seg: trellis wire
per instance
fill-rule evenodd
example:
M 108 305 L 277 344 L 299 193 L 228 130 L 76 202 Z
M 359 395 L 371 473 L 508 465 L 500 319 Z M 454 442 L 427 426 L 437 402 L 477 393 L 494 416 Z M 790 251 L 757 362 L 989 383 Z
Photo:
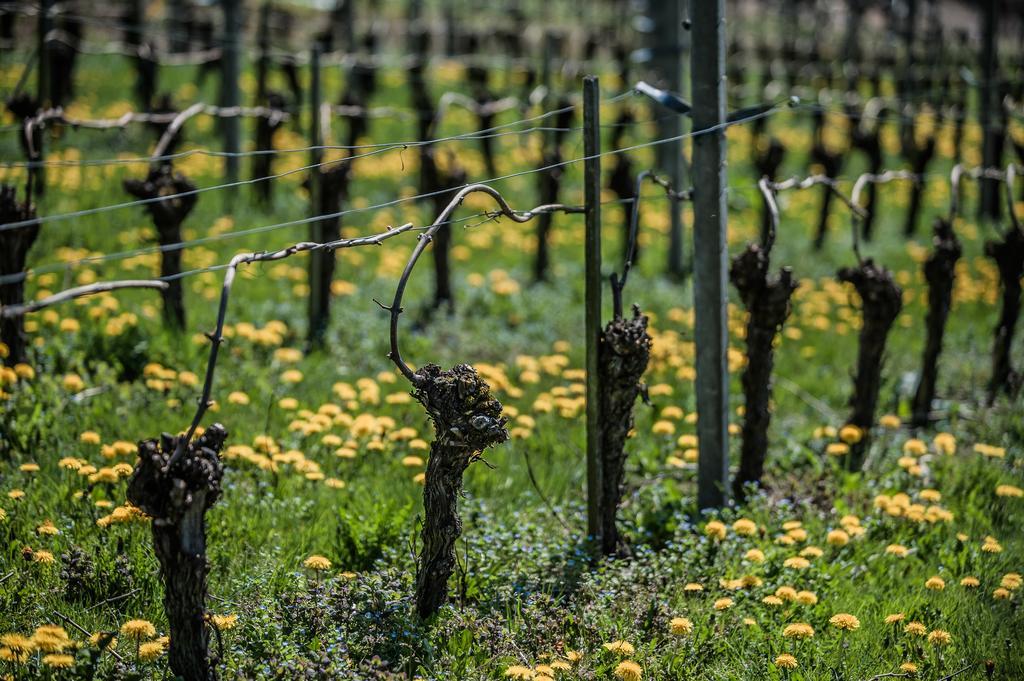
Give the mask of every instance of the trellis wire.
M 320 220 L 337 218 L 351 214 L 384 208 L 459 190 L 455 188 L 438 190 L 407 197 L 401 197 L 367 207 L 348 209 L 332 213 L 303 218 L 246 230 L 230 232 L 212 237 L 207 237 L 171 244 L 137 249 L 59 263 L 48 264 L 32 269 L 34 274 L 64 270 L 83 263 L 112 261 L 157 252 L 167 252 L 213 241 L 218 241 L 305 224 Z M 600 153 L 598 157 L 609 156 L 650 147 L 717 131 L 736 125 L 772 115 L 779 108 L 772 108 L 749 116 L 709 128 Z M 588 156 L 558 162 L 537 168 L 504 175 L 482 181 L 482 183 L 491 183 L 547 171 L 587 161 Z M 0 276 L 0 284 L 26 279 L 26 273 Z M 37 221 L 21 221 L 0 226 L 0 231 L 25 224 L 32 224 Z M 184 193 L 154 198 L 157 202 L 197 192 L 182 192 Z M 131 202 L 123 205 L 139 205 L 141 202 Z M 82 211 L 77 214 L 62 214 L 73 216 L 81 215 Z M 252 183 L 251 179 L 239 183 Z M 102 212 L 95 209 L 86 209 L 95 212 Z M 336 162 L 342 162 L 350 159 L 342 159 Z M 146 204 L 155 200 L 145 200 Z

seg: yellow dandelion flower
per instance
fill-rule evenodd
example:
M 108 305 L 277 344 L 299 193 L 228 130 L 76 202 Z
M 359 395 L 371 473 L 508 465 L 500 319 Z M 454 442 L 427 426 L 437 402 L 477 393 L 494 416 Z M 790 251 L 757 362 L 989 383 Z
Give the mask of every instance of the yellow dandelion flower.
M 775 592 L 775 596 L 785 601 L 794 601 L 797 596 L 797 592 L 792 586 L 779 586 Z
M 750 549 L 744 554 L 745 559 L 755 563 L 761 563 L 765 561 L 765 555 L 762 550 L 756 549 Z
M 969 588 L 975 588 L 980 585 L 980 581 L 976 578 L 972 576 L 966 576 L 960 580 L 960 585 Z
M 674 617 L 669 624 L 669 629 L 672 634 L 678 636 L 688 635 L 693 631 L 693 624 L 688 618 L 682 617 Z
M 921 440 L 916 438 L 913 438 L 906 441 L 903 446 L 903 452 L 908 455 L 913 456 L 921 456 L 927 453 L 927 444 Z
M 141 662 L 150 662 L 160 657 L 164 651 L 164 643 L 157 641 L 144 643 L 138 647 L 138 657 Z
M 805 569 L 811 566 L 810 561 L 803 557 L 799 556 L 795 556 L 786 559 L 783 564 L 783 567 L 795 569 Z
M 235 614 L 230 614 L 228 615 L 211 615 L 210 620 L 218 630 L 223 631 L 233 629 L 237 624 L 238 616 Z
M 840 547 L 847 545 L 850 540 L 850 535 L 845 530 L 835 529 L 828 533 L 826 540 L 829 545 Z
M 726 526 L 720 521 L 714 520 L 707 523 L 704 530 L 704 534 L 709 537 L 719 540 L 725 539 L 727 532 Z
M 912 636 L 923 636 L 927 633 L 927 629 L 924 624 L 918 621 L 913 621 L 904 626 L 904 632 Z
M 995 492 L 996 496 L 1001 497 L 1017 498 L 1024 497 L 1024 489 L 1022 489 L 1013 485 L 1005 484 L 1001 484 L 996 487 Z
M 798 667 L 798 661 L 792 654 L 779 654 L 774 661 L 775 666 L 784 669 L 791 670 Z
M 147 620 L 139 619 L 134 619 L 126 622 L 120 627 L 120 633 L 125 636 L 136 640 L 149 639 L 153 638 L 156 634 L 155 626 Z
M 804 623 L 793 623 L 786 626 L 783 631 L 783 636 L 787 638 L 797 638 L 799 639 L 812 638 L 815 632 L 811 625 Z
M 846 444 L 850 445 L 859 443 L 863 439 L 864 433 L 860 427 L 850 424 L 848 424 L 839 429 L 839 438 Z
M 947 645 L 952 641 L 952 637 L 946 630 L 936 629 L 929 633 L 927 639 L 929 643 L 938 646 L 943 646 Z
M 686 584 L 683 589 L 685 593 L 698 593 L 703 591 L 704 587 L 699 583 L 695 583 L 691 582 Z
M 622 656 L 630 656 L 636 651 L 633 645 L 626 641 L 620 640 L 616 640 L 602 645 L 604 649 Z
M 945 581 L 941 577 L 937 576 L 931 576 L 925 583 L 925 587 L 930 590 L 939 591 L 944 590 L 945 586 Z
M 530 668 L 522 665 L 512 665 L 505 669 L 504 675 L 509 678 L 519 681 L 525 681 L 533 679 L 535 675 L 534 671 Z
M 742 518 L 735 521 L 732 525 L 732 529 L 740 536 L 752 536 L 756 534 L 758 530 L 757 525 L 753 520 Z
M 905 613 L 894 613 L 886 616 L 885 621 L 886 624 L 897 624 L 901 622 L 905 619 Z
M 66 669 L 72 667 L 74 664 L 74 658 L 72 655 L 62 654 L 49 654 L 42 657 L 42 663 L 48 667 L 60 669 Z
M 835 627 L 841 630 L 853 631 L 860 627 L 860 621 L 856 616 L 846 613 L 839 613 L 830 618 L 829 622 Z
M 624 681 L 640 681 L 642 678 L 642 667 L 638 664 L 629 660 L 624 660 L 617 665 L 614 671 L 615 676 Z
M 810 591 L 802 590 L 797 593 L 795 597 L 795 601 L 803 605 L 815 605 L 818 601 L 816 594 Z
M 330 569 L 332 565 L 331 561 L 325 557 L 320 555 L 313 555 L 302 561 L 305 568 L 317 571 L 325 571 Z
M 717 611 L 722 611 L 732 607 L 734 603 L 733 599 L 725 597 L 716 600 L 713 605 L 713 608 Z
M 897 544 L 891 544 L 886 547 L 885 552 L 886 554 L 893 555 L 900 558 L 903 558 L 909 555 L 909 549 L 903 545 Z
M 904 673 L 911 675 L 915 675 L 918 671 L 918 665 L 912 662 L 905 662 L 900 665 L 899 670 Z

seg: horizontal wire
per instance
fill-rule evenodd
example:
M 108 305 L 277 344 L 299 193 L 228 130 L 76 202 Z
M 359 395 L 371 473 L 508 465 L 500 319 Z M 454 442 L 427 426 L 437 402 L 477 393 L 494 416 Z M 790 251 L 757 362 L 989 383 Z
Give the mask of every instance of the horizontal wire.
M 432 140 L 397 143 L 384 143 L 366 146 L 377 147 L 375 151 L 330 161 L 326 161 L 272 175 L 205 187 L 174 194 L 126 202 L 65 213 L 39 217 L 35 219 L 18 221 L 0 225 L 0 232 L 36 224 L 55 222 L 159 202 L 203 193 L 253 184 L 262 181 L 281 178 L 292 174 L 399 149 L 408 149 L 451 141 L 472 140 L 499 137 L 505 135 L 517 135 L 528 134 L 537 131 L 532 129 L 492 134 L 484 134 L 502 129 L 551 117 L 576 108 L 576 103 L 537 116 L 488 128 L 478 132 L 461 134 Z M 611 103 L 624 95 L 608 100 Z
M 62 263 L 52 263 L 32 268 L 26 272 L 0 276 L 0 284 L 23 280 L 30 274 L 35 275 L 49 272 L 65 270 L 85 264 L 115 261 L 156 252 L 171 252 L 210 242 L 227 240 L 325 220 L 339 218 L 352 214 L 376 210 L 452 192 L 469 185 L 460 186 L 406 197 L 401 197 L 382 203 L 360 208 L 355 208 L 258 227 L 164 245 L 148 247 L 73 260 Z M 548 171 L 590 160 L 656 146 L 698 136 L 722 131 L 729 127 L 769 116 L 780 110 L 776 107 L 739 119 L 722 123 L 708 128 L 599 153 L 595 155 L 566 160 L 531 169 L 483 180 L 482 183 L 492 183 Z

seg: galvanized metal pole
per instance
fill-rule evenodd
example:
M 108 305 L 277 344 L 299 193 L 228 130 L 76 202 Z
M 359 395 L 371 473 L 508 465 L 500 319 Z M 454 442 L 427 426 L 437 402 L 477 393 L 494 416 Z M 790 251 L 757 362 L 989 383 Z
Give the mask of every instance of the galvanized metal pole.
M 652 66 L 655 73 L 655 84 L 660 88 L 682 94 L 683 80 L 682 55 L 682 4 L 683 0 L 660 0 L 652 3 L 651 18 L 656 27 L 652 34 Z M 670 222 L 667 268 L 669 275 L 675 278 L 681 278 L 685 275 L 684 244 L 684 233 L 680 203 L 669 201 Z M 656 146 L 656 167 L 667 175 L 673 188 L 678 191 L 683 189 L 683 172 L 682 141 L 678 140 Z M 659 104 L 654 103 L 658 139 L 674 138 L 681 135 L 683 128 L 683 116 L 665 115 Z
M 310 187 L 311 217 L 319 214 L 321 202 L 320 194 L 322 190 L 322 172 L 319 165 L 322 161 L 320 130 L 321 79 L 320 66 L 321 46 L 315 42 L 311 52 L 310 67 L 310 144 L 312 148 L 310 155 L 310 165 L 314 166 L 310 171 Z M 335 257 L 334 252 L 314 252 L 310 254 L 309 269 L 309 347 L 317 347 L 322 345 L 328 321 L 326 312 L 330 294 L 329 283 L 324 281 L 325 259 Z M 317 220 L 310 224 L 310 240 L 319 244 L 324 241 L 324 229 L 321 221 Z
M 701 509 L 719 507 L 726 503 L 728 491 L 728 398 L 729 380 L 727 358 L 728 331 L 727 327 L 726 158 L 724 129 L 720 128 L 726 120 L 725 61 L 725 0 L 702 0 L 691 7 L 692 35 L 691 76 L 693 100 L 693 160 L 692 171 L 694 191 L 694 294 L 696 355 L 697 429 L 699 441 L 698 504 Z
M 601 520 L 602 476 L 600 444 L 600 427 L 601 421 L 598 353 L 601 334 L 602 295 L 601 256 L 601 230 L 600 207 L 601 202 L 600 125 L 599 118 L 600 96 L 599 81 L 596 76 L 585 76 L 583 84 L 583 127 L 585 165 L 584 172 L 585 208 L 585 304 L 586 402 L 587 519 L 588 533 L 594 540 L 597 547 L 601 547 Z
M 226 107 L 235 107 L 240 105 L 240 34 L 242 30 L 239 0 L 221 0 L 224 20 L 224 34 L 222 60 L 221 104 Z M 239 159 L 237 155 L 240 149 L 240 117 L 234 116 L 221 119 L 224 138 L 224 149 L 228 154 L 225 159 L 225 176 L 227 182 L 237 182 L 239 178 Z M 229 201 L 234 198 L 235 189 L 228 189 L 227 197 Z

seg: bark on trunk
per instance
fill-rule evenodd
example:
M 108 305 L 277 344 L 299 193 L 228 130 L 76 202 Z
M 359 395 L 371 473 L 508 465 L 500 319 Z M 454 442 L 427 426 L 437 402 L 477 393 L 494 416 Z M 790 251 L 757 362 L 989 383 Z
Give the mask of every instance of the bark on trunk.
M 252 167 L 252 175 L 254 180 L 260 180 L 254 184 L 256 203 L 265 208 L 270 207 L 272 203 L 273 181 L 269 177 L 272 173 L 272 168 L 275 158 L 274 152 L 254 155 Z M 258 117 L 256 124 L 256 150 L 273 152 L 274 148 L 273 137 L 282 124 L 281 119 L 271 119 L 267 117 Z M 285 101 L 283 96 L 276 92 L 271 92 L 266 97 L 266 102 L 269 108 L 283 112 L 285 108 Z
M 988 388 L 988 401 L 991 405 L 1001 391 L 1013 396 L 1020 389 L 1021 377 L 1012 365 L 1011 351 L 1016 324 L 1020 315 L 1021 301 L 1021 278 L 1024 274 L 1024 231 L 1011 227 L 1000 242 L 988 241 L 985 246 L 986 255 L 995 261 L 999 270 L 1002 293 L 1002 305 L 999 319 L 994 331 L 994 342 L 992 354 L 992 374 Z
M 949 222 L 940 218 L 934 224 L 933 253 L 923 266 L 928 288 L 928 312 L 926 318 L 926 342 L 923 354 L 921 375 L 913 401 L 912 414 L 912 426 L 923 427 L 928 424 L 933 401 L 936 394 L 938 375 L 938 362 L 942 349 L 945 329 L 951 306 L 956 264 L 962 253 L 962 248 Z
M 903 154 L 910 162 L 914 173 L 919 176 L 923 176 L 936 151 L 936 137 L 934 132 L 920 147 L 913 138 L 913 127 L 911 126 L 907 134 L 907 138 L 903 140 Z M 923 177 L 913 183 L 910 203 L 904 228 L 904 236 L 908 238 L 916 234 L 918 220 L 925 183 Z
M 622 259 L 626 258 L 628 253 L 630 237 L 632 206 L 632 201 L 636 199 L 635 190 L 635 180 L 632 161 L 627 154 L 618 154 L 615 159 L 614 165 L 609 177 L 608 187 L 621 201 L 623 219 L 622 236 Z M 634 265 L 639 257 L 639 243 L 634 245 Z
M 852 140 L 855 147 L 865 153 L 868 158 L 867 173 L 878 174 L 882 167 L 883 159 L 880 136 L 881 121 L 877 121 L 870 130 L 862 130 L 858 124 L 854 129 Z M 878 194 L 877 185 L 870 182 L 866 188 L 867 196 L 867 204 L 865 208 L 866 213 L 862 227 L 864 240 L 870 241 L 873 237 L 874 226 L 877 208 L 877 198 Z
M 40 224 L 36 222 L 22 227 L 0 231 L 0 276 L 20 274 L 24 272 L 28 252 L 38 236 Z M 10 366 L 27 361 L 26 345 L 23 327 L 23 317 L 0 318 L 0 339 L 8 348 L 8 355 L 3 361 Z M 36 217 L 35 208 L 30 202 L 22 203 L 18 201 L 17 190 L 13 185 L 0 185 L 0 225 L 32 219 Z M 4 284 L 0 284 L 0 306 L 18 305 L 24 302 L 24 280 Z
M 747 360 L 742 377 L 745 404 L 740 465 L 734 480 L 734 496 L 741 501 L 745 497 L 745 485 L 761 482 L 768 445 L 767 433 L 770 422 L 771 379 L 774 363 L 774 340 L 791 311 L 790 297 L 800 283 L 793 279 L 790 268 L 781 269 L 777 276 L 769 276 L 769 253 L 759 245 L 753 244 L 733 260 L 730 270 L 730 280 L 737 289 L 749 315 L 746 327 Z
M 617 530 L 616 517 L 622 494 L 626 459 L 625 442 L 634 425 L 633 408 L 641 389 L 641 380 L 648 364 L 652 340 L 647 331 L 648 318 L 634 305 L 632 318 L 617 318 L 610 321 L 603 331 L 598 352 L 600 372 L 602 412 L 604 421 L 601 425 L 602 487 L 601 511 L 602 539 L 602 551 L 607 555 L 625 551 Z
M 223 468 L 218 455 L 227 437 L 227 432 L 221 424 L 215 424 L 190 444 L 185 453 L 169 466 L 178 438 L 164 433 L 159 440 L 152 439 L 139 443 L 139 461 L 126 489 L 128 500 L 152 518 L 154 549 L 160 565 L 164 588 L 164 605 L 170 631 L 169 665 L 172 671 L 186 681 L 212 681 L 216 679 L 215 660 L 211 658 L 205 606 L 209 566 L 206 559 L 205 513 L 220 497 Z
M 539 282 L 548 280 L 550 263 L 549 242 L 550 231 L 554 216 L 554 213 L 543 213 L 538 217 L 537 228 L 537 248 L 534 269 L 534 281 Z M 541 204 L 557 203 L 563 170 L 560 166 L 542 171 L 538 175 L 538 190 Z M 541 163 L 541 167 L 546 167 L 560 163 L 561 157 L 559 149 L 552 151 L 545 151 Z
M 315 169 L 310 181 L 320 181 L 319 199 L 317 209 L 319 215 L 337 214 L 342 211 L 342 206 L 348 195 L 348 190 L 351 177 L 351 162 L 346 160 L 320 169 Z M 315 303 L 313 295 L 309 297 L 309 317 L 311 321 L 310 338 L 321 338 L 329 323 L 331 299 L 330 293 L 336 265 L 336 255 L 334 251 L 324 250 L 311 253 L 311 258 L 318 258 L 321 262 L 319 271 L 321 276 L 319 287 L 328 294 L 316 299 L 317 308 L 313 309 Z M 341 235 L 341 217 L 321 219 L 322 237 L 325 242 L 338 240 Z M 311 287 L 319 285 L 311 281 Z
M 181 242 L 181 225 L 195 205 L 198 195 L 190 194 L 185 196 L 148 203 L 145 207 L 152 217 L 158 236 L 158 243 L 162 246 L 170 246 Z M 140 199 L 150 199 L 162 196 L 179 194 L 195 190 L 195 185 L 184 175 L 174 172 L 170 164 L 160 164 L 151 168 L 145 180 L 124 180 L 125 191 Z M 170 280 L 168 288 L 162 291 L 164 322 L 173 329 L 184 330 L 186 322 L 182 282 L 180 278 Z M 181 249 L 163 250 L 161 264 L 161 277 L 175 276 L 181 272 Z
M 435 433 L 425 476 L 422 545 L 416 574 L 416 610 L 421 619 L 435 614 L 447 599 L 447 584 L 456 564 L 455 546 L 463 528 L 457 506 L 462 489 L 462 476 L 469 464 L 476 460 L 484 449 L 507 440 L 506 419 L 501 416 L 502 406 L 490 393 L 490 388 L 472 367 L 460 363 L 447 372 L 432 363 L 416 372 L 412 395 L 423 405 L 432 421 Z
M 848 423 L 859 427 L 863 433 L 862 439 L 851 446 L 848 461 L 849 470 L 860 470 L 870 439 L 870 430 L 873 425 L 880 390 L 884 351 L 888 334 L 902 307 L 902 291 L 894 282 L 891 272 L 874 264 L 870 258 L 856 268 L 842 268 L 837 275 L 838 280 L 853 284 L 861 298 L 863 320 L 859 338 L 858 355 L 853 394 L 850 401 L 852 410 Z

